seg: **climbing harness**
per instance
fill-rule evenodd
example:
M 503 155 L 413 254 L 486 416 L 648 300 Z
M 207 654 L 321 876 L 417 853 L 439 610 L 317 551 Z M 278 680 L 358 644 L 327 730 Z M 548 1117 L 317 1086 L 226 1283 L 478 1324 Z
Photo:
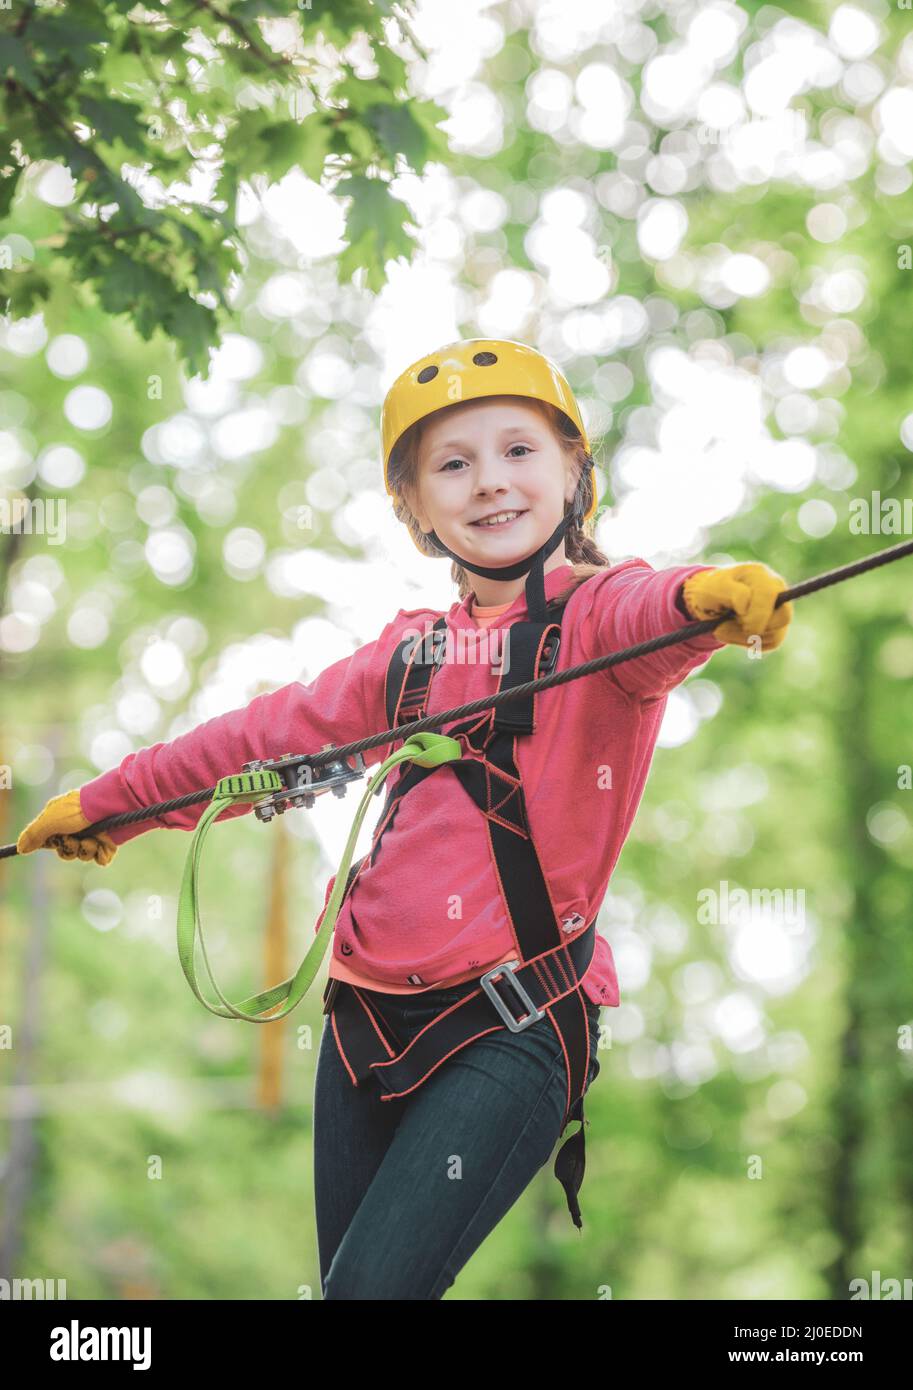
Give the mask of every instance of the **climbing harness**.
M 342 898 L 353 893 L 364 864 L 373 865 L 403 797 L 440 767 L 449 767 L 487 820 L 488 835 L 516 958 L 481 975 L 477 990 L 437 1014 L 405 1048 L 365 990 L 336 979 L 329 980 L 323 1000 L 344 1065 L 355 1085 L 375 1076 L 387 1100 L 410 1094 L 452 1055 L 481 1036 L 506 1029 L 517 1033 L 546 1018 L 559 1039 L 565 1064 L 566 1094 L 562 1133 L 571 1120 L 581 1120 L 581 1129 L 560 1150 L 554 1171 L 564 1187 L 572 1220 L 582 1226 L 577 1196 L 584 1172 L 583 1104 L 590 1063 L 588 1016 L 580 987 L 595 950 L 595 918 L 572 939 L 554 911 L 546 877 L 532 839 L 520 775 L 517 768 L 517 737 L 535 732 L 534 695 L 527 695 L 496 711 L 470 719 L 448 730 L 463 756 L 424 763 L 414 758 L 390 790 L 374 834 L 371 851 L 352 869 Z M 424 636 L 402 640 L 390 657 L 386 683 L 387 720 L 392 727 L 423 716 L 435 673 L 441 664 L 448 631 L 443 615 Z M 515 687 L 553 670 L 560 645 L 561 623 L 549 619 L 544 601 L 541 610 L 533 603 L 528 619 L 511 624 L 509 673 L 502 668 L 498 690 Z

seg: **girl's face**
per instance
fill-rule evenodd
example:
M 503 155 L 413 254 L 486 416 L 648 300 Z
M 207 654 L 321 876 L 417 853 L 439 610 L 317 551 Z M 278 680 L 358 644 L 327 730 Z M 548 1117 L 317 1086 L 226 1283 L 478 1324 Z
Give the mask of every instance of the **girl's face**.
M 481 565 L 508 565 L 538 549 L 550 536 L 563 515 L 565 501 L 573 499 L 576 483 L 571 464 L 543 414 L 520 398 L 500 395 L 449 407 L 425 427 L 419 451 L 418 494 L 410 500 L 413 512 L 425 534 L 433 530 L 451 551 Z M 480 604 L 505 602 L 523 591 L 525 576 L 515 581 L 493 581 L 473 576 L 473 587 Z M 502 511 L 519 514 L 505 524 L 485 527 L 477 522 Z M 567 562 L 563 542 L 546 561 L 545 572 Z

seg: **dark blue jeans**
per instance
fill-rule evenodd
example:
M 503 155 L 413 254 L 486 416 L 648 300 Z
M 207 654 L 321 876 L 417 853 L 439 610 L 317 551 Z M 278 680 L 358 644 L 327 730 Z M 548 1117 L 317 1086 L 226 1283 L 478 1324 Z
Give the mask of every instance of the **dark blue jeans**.
M 440 1299 L 461 1269 L 547 1161 L 560 1135 L 566 1097 L 565 1064 L 557 1034 L 544 1018 L 517 1035 L 504 1028 L 462 1048 L 407 1097 L 382 1101 L 375 1081 L 354 1087 L 342 1064 L 331 1028 L 325 1019 L 316 1072 L 314 1111 L 315 1199 L 321 1282 L 324 1299 Z M 440 1010 L 477 987 L 470 981 L 454 988 L 404 995 L 372 992 L 371 999 L 406 1043 Z M 587 1086 L 598 1073 L 599 1006 L 586 1001 L 590 1023 L 591 1057 Z

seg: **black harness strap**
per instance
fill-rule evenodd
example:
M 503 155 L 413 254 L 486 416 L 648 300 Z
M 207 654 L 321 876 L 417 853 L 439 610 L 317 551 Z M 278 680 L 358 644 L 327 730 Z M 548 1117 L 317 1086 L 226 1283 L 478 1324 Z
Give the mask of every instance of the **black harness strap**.
M 464 746 L 464 757 L 436 768 L 405 765 L 389 788 L 369 854 L 351 867 L 345 893 L 351 894 L 363 864 L 375 862 L 385 832 L 393 820 L 402 797 L 429 776 L 449 768 L 486 818 L 489 839 L 516 950 L 516 962 L 491 969 L 458 1002 L 442 1010 L 406 1047 L 382 1014 L 372 991 L 330 979 L 324 998 L 338 1048 L 354 1086 L 375 1078 L 385 1101 L 409 1095 L 451 1056 L 484 1035 L 511 1028 L 517 1032 L 546 1018 L 560 1041 L 565 1063 L 566 1093 L 562 1132 L 570 1121 L 581 1121 L 581 1128 L 560 1150 L 553 1170 L 565 1189 L 569 1211 L 578 1229 L 582 1223 L 577 1197 L 585 1171 L 583 1102 L 591 1058 L 588 1019 L 581 984 L 595 949 L 595 919 L 574 936 L 558 919 L 530 831 L 522 785 L 516 762 L 516 738 L 535 731 L 535 692 L 445 730 Z M 389 662 L 385 693 L 390 728 L 424 716 L 433 677 L 443 658 L 447 636 L 446 617 L 440 617 L 426 635 L 400 641 Z M 555 669 L 560 643 L 562 604 L 551 605 L 557 621 L 550 621 L 544 608 L 542 621 L 517 621 L 509 629 L 509 667 L 501 673 L 498 691 L 528 682 Z

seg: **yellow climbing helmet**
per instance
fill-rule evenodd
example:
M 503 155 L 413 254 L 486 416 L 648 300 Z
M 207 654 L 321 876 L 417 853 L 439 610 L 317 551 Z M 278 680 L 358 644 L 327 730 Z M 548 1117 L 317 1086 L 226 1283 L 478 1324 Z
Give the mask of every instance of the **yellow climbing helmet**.
M 401 373 L 388 390 L 383 403 L 381 426 L 385 485 L 388 495 L 394 495 L 389 482 L 389 461 L 395 445 L 409 427 L 439 409 L 475 399 L 503 395 L 518 395 L 548 402 L 563 411 L 578 429 L 585 452 L 590 455 L 590 445 L 578 403 L 564 375 L 550 360 L 537 351 L 519 342 L 476 338 L 451 343 L 419 359 Z M 596 489 L 590 469 L 590 496 L 583 520 L 588 519 L 596 509 Z

